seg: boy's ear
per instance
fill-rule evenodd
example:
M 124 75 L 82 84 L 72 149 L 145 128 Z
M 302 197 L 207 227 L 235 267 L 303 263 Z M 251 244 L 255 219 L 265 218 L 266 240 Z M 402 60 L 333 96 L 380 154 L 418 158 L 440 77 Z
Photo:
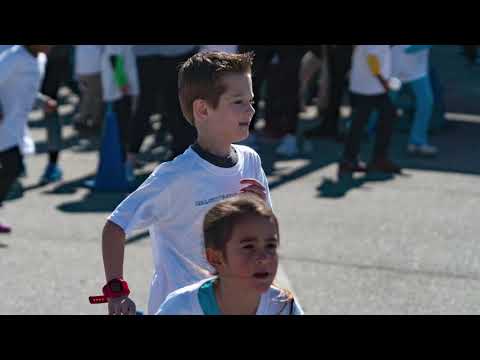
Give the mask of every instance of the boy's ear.
M 208 117 L 208 107 L 206 101 L 202 99 L 196 99 L 193 103 L 193 115 L 197 122 L 201 122 L 205 121 Z
M 216 270 L 224 264 L 222 252 L 217 250 L 212 249 L 208 248 L 210 249 L 206 249 L 206 256 L 207 260 Z

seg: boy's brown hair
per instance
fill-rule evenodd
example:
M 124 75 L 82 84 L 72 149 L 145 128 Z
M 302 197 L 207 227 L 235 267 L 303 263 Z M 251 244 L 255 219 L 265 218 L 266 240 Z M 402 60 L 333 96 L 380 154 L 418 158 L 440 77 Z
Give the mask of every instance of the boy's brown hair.
M 193 56 L 180 66 L 178 81 L 179 97 L 182 112 L 186 119 L 191 125 L 195 125 L 195 121 L 193 113 L 193 104 L 195 100 L 202 99 L 215 109 L 218 105 L 221 96 L 226 90 L 222 80 L 223 77 L 228 74 L 238 74 L 251 73 L 254 55 L 254 53 L 232 54 L 221 52 L 203 52 Z

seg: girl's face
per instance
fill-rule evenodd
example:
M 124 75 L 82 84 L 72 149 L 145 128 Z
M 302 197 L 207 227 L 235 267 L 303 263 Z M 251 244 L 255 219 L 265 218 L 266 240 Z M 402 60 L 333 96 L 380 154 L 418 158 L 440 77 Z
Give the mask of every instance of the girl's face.
M 257 292 L 261 294 L 267 291 L 273 283 L 277 272 L 278 264 L 278 258 L 277 249 L 279 245 L 279 238 L 277 230 L 277 226 L 274 219 L 258 216 L 247 216 L 236 224 L 234 228 L 230 239 L 227 243 L 224 255 L 220 255 L 221 259 L 220 264 L 217 268 L 220 278 L 235 283 L 238 288 Z

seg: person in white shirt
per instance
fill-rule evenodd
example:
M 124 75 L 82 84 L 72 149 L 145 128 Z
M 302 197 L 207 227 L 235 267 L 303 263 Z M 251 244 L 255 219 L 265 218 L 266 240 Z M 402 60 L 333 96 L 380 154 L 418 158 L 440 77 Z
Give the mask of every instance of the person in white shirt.
M 303 315 L 303 311 L 289 290 L 281 289 L 273 285 L 278 267 L 278 250 L 280 239 L 278 220 L 267 204 L 255 195 L 246 194 L 220 202 L 208 212 L 203 223 L 204 244 L 207 260 L 215 270 L 216 276 L 178 290 L 169 295 L 156 315 Z
M 198 131 L 197 142 L 172 161 L 161 164 L 139 188 L 118 206 L 109 218 L 103 232 L 103 255 L 107 284 L 104 288 L 104 295 L 109 303 L 109 314 L 135 314 L 135 303 L 128 297 L 129 291 L 123 276 L 124 245 L 126 235 L 148 228 L 151 236 L 155 269 L 151 287 L 148 314 L 155 314 L 170 292 L 209 277 L 212 269 L 205 257 L 203 248 L 202 225 L 205 215 L 216 203 L 244 192 L 252 192 L 263 198 L 271 204 L 268 182 L 262 167 L 259 155 L 247 146 L 231 145 L 248 137 L 250 123 L 254 114 L 251 69 L 253 59 L 251 54 L 198 53 L 186 61 L 180 69 L 178 77 L 179 98 L 184 116 Z
M 438 149 L 430 144 L 428 140 L 428 131 L 433 112 L 434 99 L 431 82 L 429 74 L 429 56 L 432 45 L 393 45 L 392 52 L 393 72 L 396 77 L 401 80 L 403 84 L 409 86 L 413 93 L 415 98 L 415 112 L 407 148 L 407 152 L 412 155 L 430 156 L 434 156 L 438 153 Z
M 357 172 L 376 171 L 388 173 L 401 173 L 401 168 L 391 161 L 388 154 L 393 130 L 393 123 L 396 118 L 396 112 L 389 95 L 392 85 L 392 74 L 391 51 L 390 45 L 356 45 L 354 49 L 350 79 L 350 88 L 353 111 L 353 121 L 346 140 L 343 156 L 340 162 L 338 172 L 339 177 Z M 368 167 L 358 159 L 362 135 L 370 115 L 375 110 L 379 110 L 379 119 L 376 137 L 376 141 L 371 162 Z
M 102 125 L 104 116 L 104 111 L 102 99 L 101 68 L 102 45 L 75 45 L 75 75 L 78 80 L 81 93 L 81 100 L 78 113 L 73 120 L 76 127 L 96 128 L 100 129 Z
M 110 104 L 117 116 L 120 135 L 120 142 L 122 146 L 127 180 L 131 183 L 134 179 L 134 169 L 135 155 L 130 152 L 131 135 L 135 129 L 134 118 L 140 92 L 136 59 L 133 52 L 132 45 L 104 45 L 103 48 L 101 66 L 101 81 L 103 92 L 103 100 L 106 104 Z
M 32 143 L 27 131 L 28 116 L 38 96 L 42 78 L 45 68 L 45 56 L 41 56 L 42 52 L 47 53 L 53 45 L 15 45 L 0 53 L 0 102 L 2 110 L 0 117 L 0 206 L 5 199 L 10 188 L 20 174 L 22 163 L 22 156 L 27 152 L 25 146 Z M 55 110 L 56 104 L 53 100 L 44 96 L 39 97 L 45 101 L 45 109 L 47 113 Z M 5 224 L 0 223 L 0 233 L 11 233 L 11 227 Z

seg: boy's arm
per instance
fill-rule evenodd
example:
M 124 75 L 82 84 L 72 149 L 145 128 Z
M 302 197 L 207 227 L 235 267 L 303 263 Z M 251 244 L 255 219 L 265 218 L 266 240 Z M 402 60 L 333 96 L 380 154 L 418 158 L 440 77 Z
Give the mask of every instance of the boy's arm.
M 124 258 L 125 240 L 126 238 L 125 233 L 121 227 L 110 221 L 108 221 L 104 228 L 102 236 L 102 252 L 106 279 L 107 283 L 114 279 L 123 279 L 123 270 Z M 136 305 L 128 296 L 108 299 L 108 307 L 109 315 L 136 315 Z
M 124 251 L 126 238 L 125 233 L 121 227 L 108 220 L 103 230 L 102 239 L 102 252 L 106 279 L 107 283 L 114 279 L 123 278 Z

